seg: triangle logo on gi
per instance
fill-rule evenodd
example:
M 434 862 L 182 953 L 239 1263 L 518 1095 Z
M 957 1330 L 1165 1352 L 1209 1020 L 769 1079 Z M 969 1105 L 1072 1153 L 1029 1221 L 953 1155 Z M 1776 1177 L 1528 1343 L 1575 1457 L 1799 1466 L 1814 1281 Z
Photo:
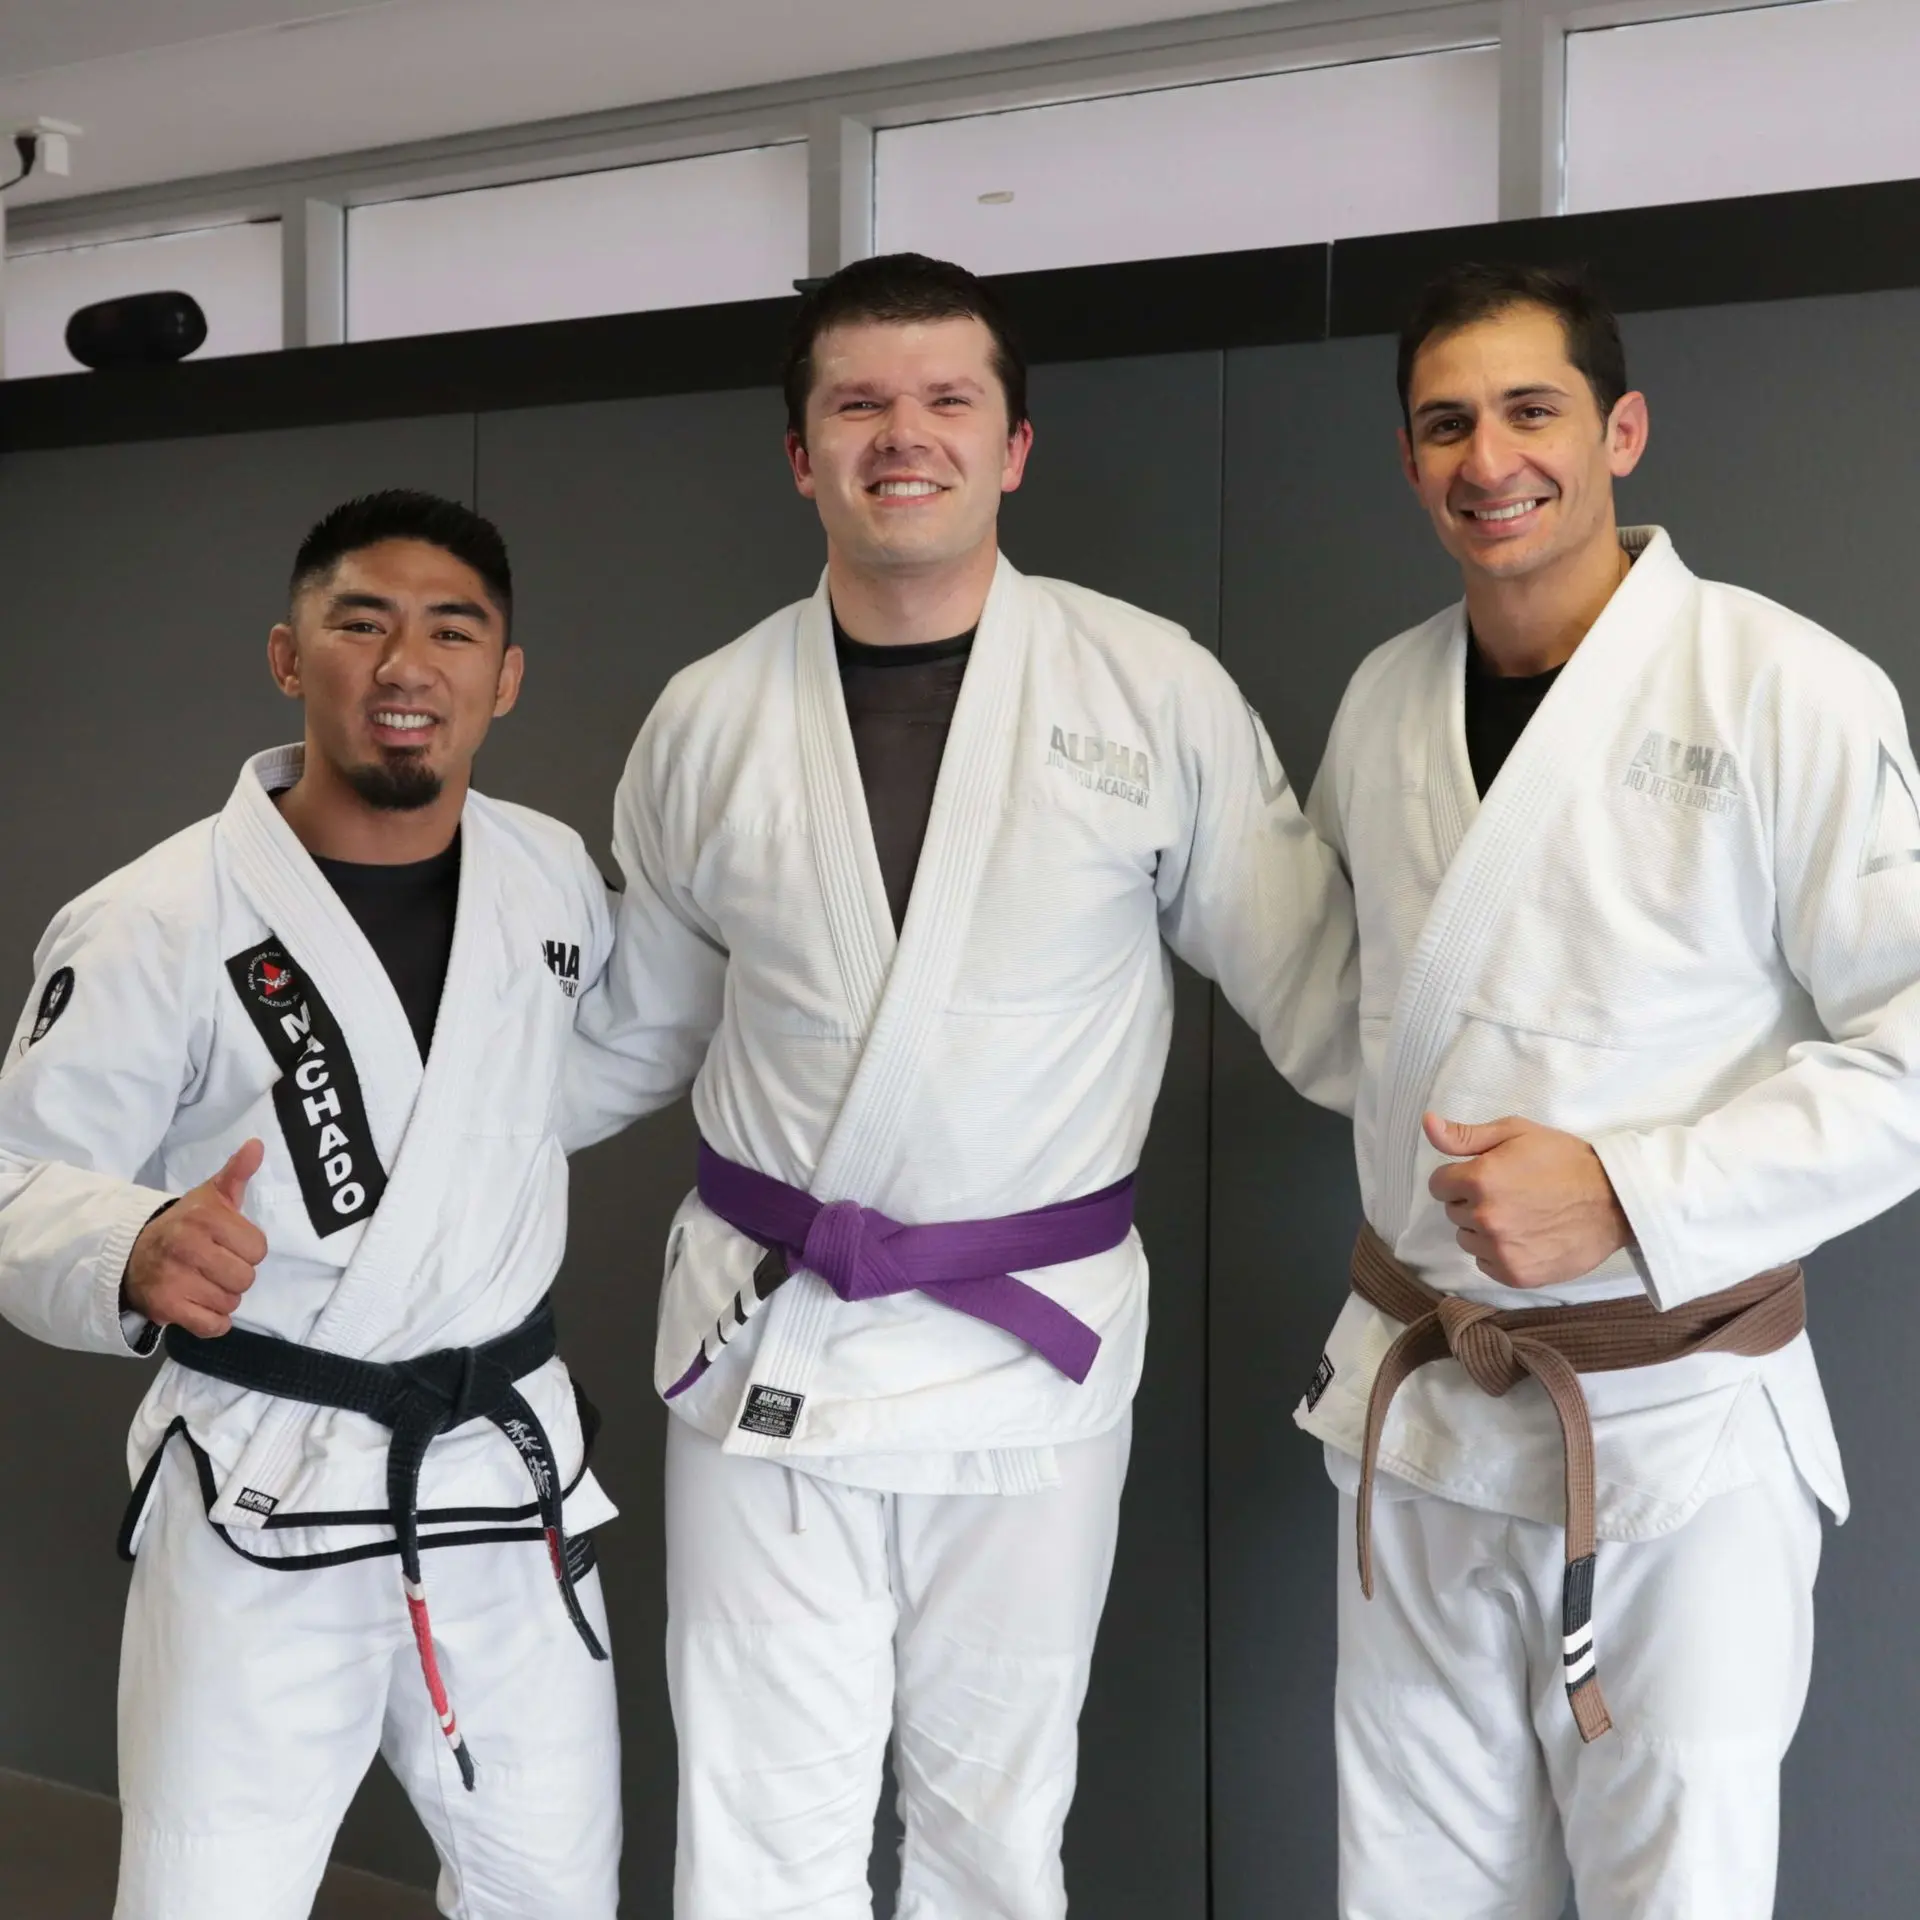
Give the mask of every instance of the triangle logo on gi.
M 1867 839 L 1858 874 L 1864 877 L 1904 864 L 1920 862 L 1920 809 L 1905 772 L 1883 742 L 1880 749 Z

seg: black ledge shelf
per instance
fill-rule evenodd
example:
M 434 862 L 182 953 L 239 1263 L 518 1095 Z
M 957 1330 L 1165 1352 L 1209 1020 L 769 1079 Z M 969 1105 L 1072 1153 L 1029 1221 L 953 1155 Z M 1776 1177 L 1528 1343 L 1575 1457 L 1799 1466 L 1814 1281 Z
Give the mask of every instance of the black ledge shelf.
M 1296 343 L 1395 330 L 1420 282 L 1447 263 L 1473 257 L 1586 265 L 1623 312 L 1920 287 L 1920 180 L 1363 238 L 1335 243 L 1021 273 L 995 279 L 1033 360 L 1053 362 Z M 776 385 L 794 299 L 784 298 L 188 362 L 174 367 L 0 382 L 0 452 Z
M 1626 312 L 1883 291 L 1920 286 L 1920 181 L 1892 182 L 1584 214 L 1350 240 L 1334 243 L 1328 332 L 1335 337 L 1396 332 L 1421 284 L 1450 263 L 1473 259 L 1584 266 L 1617 309 Z

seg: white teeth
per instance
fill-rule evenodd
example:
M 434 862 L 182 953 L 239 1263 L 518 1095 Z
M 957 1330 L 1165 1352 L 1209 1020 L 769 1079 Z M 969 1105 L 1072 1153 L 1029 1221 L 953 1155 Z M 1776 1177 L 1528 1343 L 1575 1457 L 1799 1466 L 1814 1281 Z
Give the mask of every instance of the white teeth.
M 373 716 L 375 723 L 383 727 L 400 730 L 421 730 L 433 724 L 432 716 L 424 714 L 395 712 L 376 712 Z
M 1485 522 L 1508 521 L 1519 517 L 1543 503 L 1535 498 L 1517 502 L 1505 507 L 1494 509 L 1468 510 L 1469 517 Z
M 891 480 L 878 483 L 874 490 L 880 497 L 915 497 L 933 494 L 942 491 L 937 484 L 927 480 Z

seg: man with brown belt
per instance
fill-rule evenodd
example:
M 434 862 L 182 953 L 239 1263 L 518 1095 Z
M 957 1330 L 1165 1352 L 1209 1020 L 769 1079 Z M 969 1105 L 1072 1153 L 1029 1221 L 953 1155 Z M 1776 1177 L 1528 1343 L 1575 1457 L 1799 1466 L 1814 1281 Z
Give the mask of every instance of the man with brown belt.
M 1879 669 L 1811 624 L 1756 596 L 1693 577 L 1662 530 L 1618 527 L 1612 492 L 1646 447 L 1647 401 L 1628 387 L 1616 321 L 1573 277 L 1470 266 L 1429 287 L 1401 339 L 1405 472 L 1465 579 L 1465 601 L 1378 650 L 1358 669 L 1335 724 L 1309 813 L 1352 871 L 1361 931 L 1363 1062 L 1355 1134 L 1365 1216 L 1348 1300 L 1296 1419 L 1321 1439 L 1343 1497 L 1337 1730 L 1342 1920 L 1558 1920 L 1571 1876 L 1583 1920 L 1757 1920 L 1773 1911 L 1780 1762 L 1800 1717 L 1810 1665 L 1820 1502 L 1844 1519 L 1846 1487 L 1805 1327 L 1798 1257 L 1920 1186 L 1920 786 L 1897 697 Z

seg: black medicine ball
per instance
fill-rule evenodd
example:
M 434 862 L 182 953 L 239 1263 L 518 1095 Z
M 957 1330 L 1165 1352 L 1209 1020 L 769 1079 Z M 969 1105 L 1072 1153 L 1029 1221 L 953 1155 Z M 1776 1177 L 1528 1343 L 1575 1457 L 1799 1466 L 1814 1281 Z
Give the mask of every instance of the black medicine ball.
M 95 369 L 172 363 L 185 358 L 205 343 L 208 331 L 205 314 L 193 296 L 176 290 L 128 296 L 88 306 L 72 314 L 65 332 L 66 348 L 80 364 Z

